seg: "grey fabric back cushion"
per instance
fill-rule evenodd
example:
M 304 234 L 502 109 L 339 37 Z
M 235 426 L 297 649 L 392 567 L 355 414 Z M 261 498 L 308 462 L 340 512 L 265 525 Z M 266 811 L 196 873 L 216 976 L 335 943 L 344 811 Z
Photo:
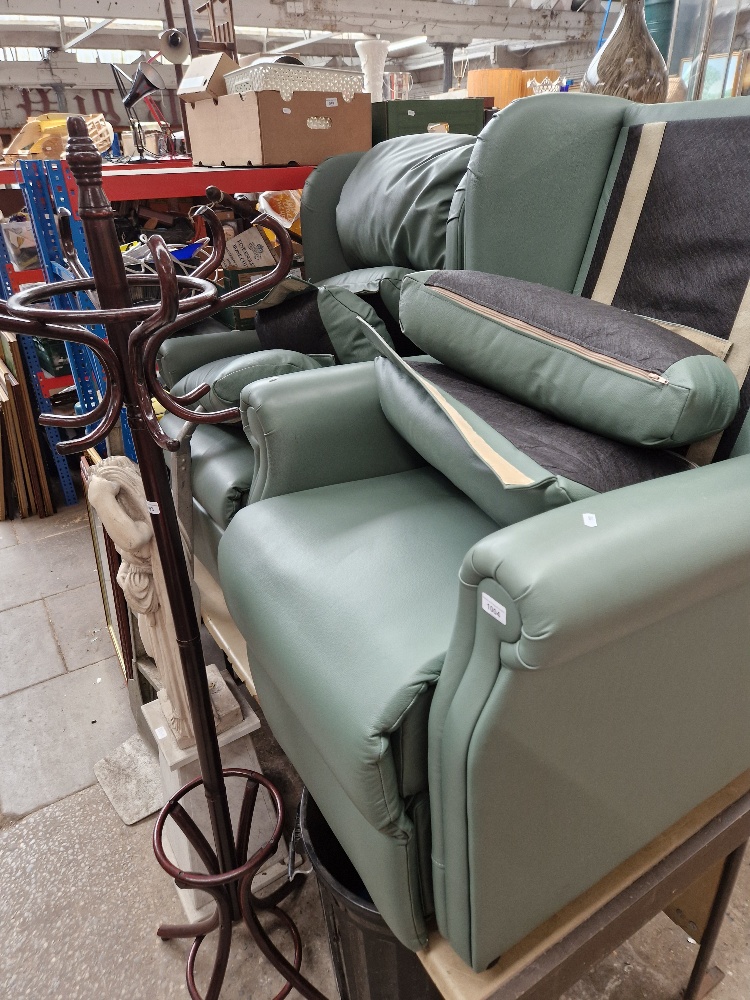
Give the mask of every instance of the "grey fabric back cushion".
M 645 449 L 623 444 L 559 422 L 434 361 L 410 361 L 411 376 L 406 367 L 381 357 L 375 364 L 380 400 L 385 417 L 428 463 L 439 470 L 501 527 L 578 499 L 690 468 L 686 459 L 671 452 Z M 420 380 L 424 378 L 453 412 L 452 418 Z
M 598 217 L 577 283 L 583 295 L 662 322 L 673 322 L 701 330 L 717 338 L 735 342 L 728 360 L 741 386 L 740 407 L 715 450 L 716 461 L 731 455 L 750 409 L 750 378 L 737 356 L 744 355 L 737 340 L 744 328 L 750 282 L 750 237 L 745 219 L 750 202 L 750 161 L 746 155 L 750 134 L 750 100 L 733 101 L 737 114 L 719 118 L 705 110 L 706 117 L 664 122 L 659 119 L 624 127 L 602 196 Z M 624 261 L 621 222 L 632 236 Z M 656 159 L 648 149 L 654 144 L 654 134 L 661 134 Z M 621 263 L 612 270 L 612 259 Z M 647 186 L 645 198 L 638 193 Z
M 443 134 L 426 134 L 400 137 L 378 144 L 364 155 L 344 184 L 336 213 L 336 222 L 342 251 L 352 269 L 384 265 L 418 269 L 439 268 L 444 267 L 447 219 L 454 192 L 465 172 L 476 138 L 472 136 Z

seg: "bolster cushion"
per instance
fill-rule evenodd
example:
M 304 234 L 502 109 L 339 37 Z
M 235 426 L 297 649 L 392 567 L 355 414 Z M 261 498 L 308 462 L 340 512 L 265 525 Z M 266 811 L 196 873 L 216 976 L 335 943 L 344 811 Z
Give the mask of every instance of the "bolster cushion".
M 373 360 L 378 353 L 364 333 L 360 318 L 366 320 L 389 345 L 393 347 L 393 341 L 384 322 L 372 305 L 347 287 L 317 287 L 308 283 L 297 288 L 283 300 L 270 307 L 261 303 L 256 316 L 256 331 L 264 350 L 281 349 L 308 354 L 331 354 L 341 364 Z
M 401 329 L 399 321 L 399 306 L 402 281 L 413 269 L 390 266 L 380 266 L 346 272 L 326 279 L 322 286 L 328 289 L 344 289 L 355 294 L 373 309 L 384 325 L 397 352 L 403 356 L 411 356 L 419 353 L 412 342 L 408 340 Z
M 726 428 L 740 406 L 737 379 L 722 360 L 692 340 L 643 317 L 541 285 L 473 271 L 417 272 L 402 279 L 400 318 L 406 335 L 421 349 L 450 368 L 512 398 L 576 426 L 630 444 L 671 448 L 701 440 Z
M 172 389 L 172 395 L 179 396 L 189 393 L 202 384 L 209 384 L 210 390 L 197 402 L 209 413 L 240 406 L 240 398 L 243 388 L 252 382 L 269 377 L 322 367 L 318 360 L 296 352 L 276 349 L 227 358 L 201 366 L 179 381 Z

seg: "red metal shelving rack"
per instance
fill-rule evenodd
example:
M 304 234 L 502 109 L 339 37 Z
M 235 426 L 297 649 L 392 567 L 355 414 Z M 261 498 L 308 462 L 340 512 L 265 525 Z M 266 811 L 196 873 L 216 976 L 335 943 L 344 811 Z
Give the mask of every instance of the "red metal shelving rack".
M 157 161 L 147 166 L 136 164 L 111 164 L 103 168 L 103 188 L 110 201 L 158 199 L 172 197 L 199 197 L 205 194 L 206 187 L 213 185 L 232 193 L 301 188 L 314 167 L 310 166 L 248 167 L 195 167 L 189 158 L 176 158 Z M 0 166 L 0 186 L 17 185 L 17 180 L 14 168 Z

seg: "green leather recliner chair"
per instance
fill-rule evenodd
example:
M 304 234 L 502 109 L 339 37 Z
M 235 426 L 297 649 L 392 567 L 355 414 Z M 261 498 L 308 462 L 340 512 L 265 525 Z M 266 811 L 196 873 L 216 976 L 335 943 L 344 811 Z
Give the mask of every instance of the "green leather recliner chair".
M 303 193 L 302 214 L 307 279 L 319 289 L 316 303 L 306 296 L 306 311 L 291 320 L 283 313 L 287 303 L 263 314 L 282 316 L 264 332 L 227 330 L 216 318 L 206 321 L 199 332 L 165 341 L 160 353 L 160 374 L 167 387 L 179 395 L 207 382 L 213 390 L 202 402 L 217 409 L 238 405 L 242 386 L 258 378 L 328 364 L 375 358 L 376 354 L 361 330 L 358 314 L 375 324 L 404 353 L 412 353 L 410 345 L 399 341 L 398 294 L 402 277 L 413 270 L 446 267 L 446 234 L 452 198 L 465 172 L 476 136 L 429 134 L 391 139 L 364 153 L 345 154 L 326 161 L 309 177 Z M 219 577 L 216 560 L 219 539 L 237 510 L 263 494 L 265 469 L 261 442 L 257 457 L 240 425 L 199 425 L 191 438 L 194 552 L 213 577 Z M 182 422 L 168 414 L 162 423 L 167 433 L 178 434 Z M 328 482 L 322 467 L 314 484 Z M 322 316 L 328 327 L 312 329 Z M 285 339 L 285 322 L 292 332 Z
M 256 382 L 242 392 L 243 424 L 255 447 L 263 487 L 233 519 L 219 546 L 220 579 L 231 614 L 244 634 L 262 710 L 392 930 L 409 949 L 424 945 L 431 918 L 463 959 L 479 970 L 750 766 L 750 421 L 748 318 L 750 253 L 744 210 L 750 191 L 750 99 L 646 107 L 590 95 L 550 95 L 523 100 L 502 111 L 480 136 L 461 189 L 450 238 L 463 271 L 423 272 L 404 281 L 400 311 L 407 335 L 430 356 L 404 362 L 380 342 L 383 359 Z

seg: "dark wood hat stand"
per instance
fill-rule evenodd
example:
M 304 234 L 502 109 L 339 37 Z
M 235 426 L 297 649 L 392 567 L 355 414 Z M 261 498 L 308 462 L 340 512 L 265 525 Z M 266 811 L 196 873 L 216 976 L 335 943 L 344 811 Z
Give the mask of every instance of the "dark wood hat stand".
M 224 307 L 238 304 L 280 282 L 290 270 L 293 250 L 285 229 L 268 217 L 258 219 L 280 238 L 281 257 L 273 272 L 222 296 L 205 276 L 214 272 L 224 255 L 224 233 L 213 211 L 201 208 L 214 241 L 212 255 L 190 277 L 178 276 L 165 242 L 157 235 L 149 240 L 157 275 L 126 275 L 114 223 L 114 213 L 102 189 L 101 159 L 80 116 L 69 120 L 68 162 L 79 188 L 79 209 L 92 265 L 92 278 L 35 286 L 13 296 L 0 310 L 3 326 L 18 333 L 83 344 L 94 350 L 103 367 L 108 386 L 97 408 L 81 416 L 42 415 L 40 422 L 60 427 L 91 430 L 58 446 L 64 455 L 83 451 L 104 440 L 124 411 L 129 423 L 168 590 L 196 740 L 201 777 L 183 787 L 159 814 L 154 833 L 154 851 L 163 869 L 182 887 L 206 890 L 216 900 L 215 916 L 199 924 L 161 927 L 158 932 L 162 938 L 194 937 L 187 961 L 187 985 L 191 1000 L 219 1000 L 229 957 L 234 924 L 243 920 L 265 957 L 287 981 L 273 1000 L 281 1000 L 295 987 L 308 1000 L 327 1000 L 300 972 L 302 943 L 292 919 L 276 907 L 269 907 L 288 929 L 294 944 L 294 959 L 290 963 L 269 939 L 255 913 L 264 904 L 252 895 L 252 878 L 274 852 L 282 831 L 283 809 L 280 794 L 262 774 L 247 770 L 222 768 L 190 580 L 162 449 L 176 451 L 180 445 L 162 431 L 152 405 L 153 396 L 169 411 L 189 421 L 217 423 L 240 417 L 238 409 L 201 414 L 186 408 L 210 388 L 204 384 L 185 397 L 170 396 L 159 383 L 156 372 L 157 353 L 162 341 Z M 206 867 L 206 873 L 184 872 L 172 865 L 162 849 L 163 826 L 170 816 L 191 842 Z M 249 859 L 247 853 L 255 803 L 261 785 L 267 789 L 276 812 L 274 837 Z M 206 797 L 214 842 L 211 846 L 183 808 L 180 799 L 201 784 Z M 218 927 L 219 937 L 208 989 L 202 998 L 195 981 L 195 959 L 205 936 Z M 94 290 L 100 305 L 96 310 L 51 309 L 41 304 L 52 296 Z M 245 791 L 235 836 L 226 793 L 226 778 L 245 782 Z M 129 285 L 159 285 L 161 301 L 133 306 Z M 83 324 L 103 324 L 107 341 L 87 330 Z

